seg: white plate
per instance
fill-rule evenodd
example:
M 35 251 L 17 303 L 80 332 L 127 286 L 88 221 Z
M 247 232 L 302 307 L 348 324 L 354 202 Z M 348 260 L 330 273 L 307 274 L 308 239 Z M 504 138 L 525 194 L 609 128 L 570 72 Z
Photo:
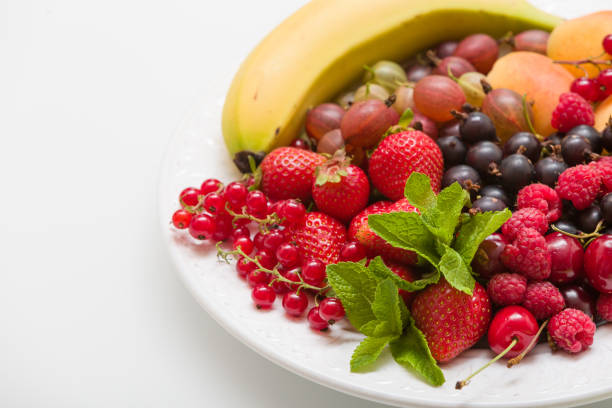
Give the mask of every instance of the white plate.
M 310 331 L 305 319 L 290 319 L 284 315 L 278 298 L 272 311 L 259 311 L 252 306 L 248 284 L 238 277 L 233 266 L 217 262 L 213 245 L 192 242 L 187 233 L 170 229 L 169 219 L 178 206 L 177 195 L 185 186 L 198 186 L 205 178 L 213 177 L 228 181 L 238 177 L 222 142 L 220 127 L 221 108 L 228 82 L 213 83 L 202 104 L 187 117 L 172 139 L 163 163 L 159 190 L 160 218 L 163 234 L 181 277 L 190 292 L 210 315 L 229 332 L 261 355 L 295 373 L 318 383 L 355 396 L 401 407 L 480 407 L 484 408 L 521 407 L 568 407 L 612 397 L 612 325 L 598 329 L 593 347 L 588 351 L 574 357 L 559 352 L 553 356 L 545 345 L 538 347 L 517 367 L 508 370 L 502 363 L 492 366 L 461 391 L 454 390 L 455 381 L 463 378 L 491 357 L 487 350 L 470 350 L 442 368 L 448 382 L 438 389 L 429 386 L 392 361 L 389 354 L 385 352 L 373 371 L 361 374 L 350 373 L 348 364 L 352 351 L 362 337 L 345 323 L 336 324 L 327 334 Z M 568 17 L 604 7 L 605 1 L 586 3 L 572 2 L 534 1 L 540 8 Z

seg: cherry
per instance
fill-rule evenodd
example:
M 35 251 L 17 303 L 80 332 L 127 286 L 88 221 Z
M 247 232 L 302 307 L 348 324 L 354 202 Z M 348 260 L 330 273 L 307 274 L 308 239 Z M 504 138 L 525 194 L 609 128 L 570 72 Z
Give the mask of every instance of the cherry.
M 333 297 L 329 297 L 322 300 L 319 306 L 319 313 L 323 319 L 329 323 L 329 324 L 333 324 L 338 321 L 345 317 L 345 311 L 341 302 L 338 298 Z
M 576 238 L 571 237 L 559 232 L 554 232 L 545 236 L 546 241 L 548 246 L 548 250 L 551 255 L 551 273 L 549 280 L 556 285 L 566 284 L 575 281 L 584 275 L 583 267 L 584 253 L 582 246 Z
M 190 223 L 192 218 L 192 214 L 186 210 L 180 209 L 173 214 L 172 218 L 172 222 L 175 227 L 179 229 L 184 229 L 188 227 Z
M 296 200 L 291 199 L 283 202 L 278 210 L 280 217 L 285 219 L 288 223 L 293 224 L 298 222 L 302 220 L 306 212 L 306 209 L 302 203 Z
M 322 318 L 319 313 L 319 308 L 320 307 L 316 306 L 312 308 L 308 313 L 307 317 L 310 327 L 314 330 L 323 331 L 327 329 L 328 325 L 327 321 Z
M 246 197 L 246 201 L 247 213 L 251 215 L 256 217 L 260 217 L 266 214 L 268 209 L 268 201 L 264 193 L 257 190 L 248 192 Z
M 207 195 L 204 200 L 204 208 L 212 214 L 227 214 L 226 207 L 225 209 L 226 202 L 225 198 L 218 193 L 214 192 Z
M 600 86 L 597 80 L 585 77 L 575 79 L 572 83 L 571 82 L 570 91 L 578 94 L 588 101 L 593 102 L 599 100 L 600 96 Z
M 277 248 L 285 241 L 285 237 L 283 233 L 279 230 L 273 230 L 266 234 L 263 240 L 263 248 L 275 254 Z
M 206 179 L 202 184 L 200 189 L 202 195 L 206 195 L 213 192 L 220 192 L 223 187 L 223 183 L 216 179 Z
M 262 266 L 263 267 L 267 269 L 272 269 L 276 266 L 277 262 L 275 256 L 271 253 L 264 249 L 257 251 L 256 257 L 259 261 Z
M 283 243 L 278 246 L 275 253 L 277 260 L 283 267 L 287 268 L 291 268 L 298 265 L 300 261 L 300 255 L 297 247 L 289 243 Z
M 597 290 L 602 293 L 612 294 L 612 235 L 606 234 L 594 240 L 587 248 L 585 252 L 585 256 L 584 269 L 591 285 Z
M 192 187 L 188 187 L 182 191 L 179 195 L 179 201 L 182 207 L 189 206 L 196 206 L 199 201 L 200 190 Z
M 560 288 L 560 291 L 566 303 L 566 307 L 581 310 L 593 320 L 596 313 L 596 299 L 591 290 L 588 289 L 583 286 L 572 284 Z
M 358 262 L 366 257 L 366 249 L 363 245 L 356 241 L 350 241 L 345 243 L 342 247 L 340 251 L 339 260 L 347 262 Z
M 612 34 L 609 34 L 605 36 L 602 42 L 602 44 L 604 51 L 608 54 L 612 54 Z
M 243 184 L 239 182 L 232 182 L 225 188 L 224 195 L 225 199 L 229 202 L 231 206 L 238 209 L 242 207 L 245 203 L 246 198 L 248 193 L 247 187 Z
M 207 214 L 196 214 L 191 220 L 189 227 L 189 232 L 191 236 L 197 239 L 202 240 L 208 239 L 212 238 L 216 230 L 216 226 L 215 222 L 211 216 Z
M 486 279 L 491 277 L 496 274 L 508 272 L 499 257 L 509 243 L 507 239 L 502 234 L 494 233 L 483 240 L 478 249 L 471 264 L 472 267 L 475 273 Z
M 252 299 L 255 304 L 257 308 L 270 308 L 274 302 L 276 295 L 273 289 L 267 285 L 261 284 L 253 288 L 251 295 Z
M 231 235 L 232 239 L 235 240 L 240 237 L 245 237 L 250 238 L 250 233 L 249 229 L 245 226 L 240 226 L 232 230 Z
M 236 270 L 241 277 L 246 277 L 249 273 L 257 268 L 257 265 L 253 262 L 250 261 L 242 256 L 240 256 L 236 264 Z
M 321 286 L 326 277 L 326 265 L 321 261 L 317 259 L 310 259 L 302 264 L 301 274 L 304 282 L 310 285 L 317 286 L 317 287 Z
M 293 291 L 285 294 L 282 300 L 282 305 L 285 310 L 287 314 L 294 316 L 301 316 L 304 312 L 308 306 L 308 299 L 306 295 L 302 292 Z
M 254 287 L 260 284 L 269 284 L 269 283 L 271 279 L 269 274 L 263 271 L 256 269 L 248 273 L 246 277 L 247 283 L 252 287 Z

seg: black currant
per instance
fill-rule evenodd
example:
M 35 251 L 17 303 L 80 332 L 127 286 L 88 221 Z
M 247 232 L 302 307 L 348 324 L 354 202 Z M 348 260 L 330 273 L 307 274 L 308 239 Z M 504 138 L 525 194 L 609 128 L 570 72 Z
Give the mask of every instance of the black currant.
M 536 180 L 553 188 L 555 187 L 557 181 L 560 174 L 568 168 L 567 164 L 555 156 L 551 156 L 539 160 L 535 166 Z
M 594 231 L 599 223 L 603 217 L 600 207 L 596 205 L 593 205 L 582 211 L 578 214 L 578 224 L 581 230 L 586 233 L 590 233 Z
M 504 145 L 503 152 L 505 156 L 516 153 L 520 151 L 534 163 L 539 160 L 542 147 L 540 142 L 532 133 L 526 132 L 520 132 L 513 135 Z
M 603 197 L 600 202 L 600 206 L 603 217 L 606 223 L 611 227 L 612 227 L 612 193 L 609 193 Z
M 465 163 L 469 166 L 477 170 L 483 179 L 492 179 L 493 177 L 489 172 L 492 163 L 495 163 L 498 167 L 501 163 L 503 153 L 498 144 L 490 141 L 482 141 L 475 144 L 468 149 L 465 159 Z
M 472 200 L 476 195 L 476 191 L 480 188 L 481 182 L 481 178 L 476 170 L 466 165 L 457 165 L 450 168 L 444 173 L 441 183 L 443 189 L 458 181 L 460 185 L 470 193 Z
M 505 191 L 502 186 L 498 185 L 489 185 L 482 187 L 479 191 L 479 195 L 482 197 L 493 197 L 504 202 L 508 206 L 512 205 L 512 201 Z
M 456 136 L 447 136 L 443 137 L 439 137 L 436 141 L 442 152 L 444 159 L 445 167 L 449 168 L 456 165 L 463 163 L 465 159 L 466 155 L 467 148 L 460 138 Z
M 494 125 L 490 118 L 481 112 L 471 112 L 462 120 L 459 129 L 461 137 L 466 143 L 471 144 L 486 140 L 493 141 L 498 141 Z
M 578 135 L 568 135 L 562 140 L 561 147 L 561 152 L 564 160 L 570 167 L 585 163 L 592 152 L 590 142 L 584 136 Z
M 560 230 L 568 233 L 576 235 L 581 233 L 581 232 L 575 224 L 574 224 L 570 221 L 563 219 L 562 219 L 553 223 L 554 226 Z
M 516 192 L 527 185 L 531 183 L 535 176 L 535 172 L 534 167 L 530 160 L 525 156 L 521 154 L 512 154 L 503 159 L 499 168 L 499 172 L 501 176 L 501 185 L 507 190 L 511 192 Z
M 612 123 L 609 123 L 607 127 L 602 131 L 602 142 L 603 148 L 605 148 L 608 152 L 612 152 Z
M 460 125 L 460 121 L 458 120 L 454 120 L 444 124 L 439 130 L 438 134 L 438 138 L 439 138 L 447 136 L 453 136 L 460 137 L 460 130 L 459 132 Z
M 508 207 L 504 202 L 494 197 L 487 196 L 483 196 L 472 203 L 472 209 L 482 212 L 497 211 L 501 211 Z
M 602 152 L 602 135 L 594 128 L 588 125 L 580 125 L 571 129 L 566 135 L 576 135 L 585 137 L 589 141 L 591 148 L 592 152 L 599 154 Z

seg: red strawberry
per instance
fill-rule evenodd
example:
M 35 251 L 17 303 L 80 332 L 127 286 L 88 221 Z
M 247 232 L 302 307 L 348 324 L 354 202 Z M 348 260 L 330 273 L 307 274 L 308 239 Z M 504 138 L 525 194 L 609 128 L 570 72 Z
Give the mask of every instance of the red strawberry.
M 281 147 L 274 150 L 265 156 L 261 164 L 262 176 L 262 189 L 269 199 L 274 201 L 286 199 L 299 199 L 306 203 L 310 201 L 312 187 L 316 167 L 325 161 L 324 156 L 318 154 L 307 150 L 290 147 Z
M 439 362 L 447 362 L 471 347 L 486 333 L 491 317 L 491 308 L 490 301 L 485 289 L 477 282 L 472 297 L 452 287 L 446 280 L 442 279 L 441 281 L 417 293 L 412 304 L 411 311 L 417 327 L 424 333 L 433 357 Z
M 391 135 L 382 140 L 369 159 L 369 175 L 374 186 L 387 197 L 393 200 L 398 200 L 403 197 L 406 181 L 413 172 L 423 173 L 429 177 L 434 191 L 439 192 L 444 165 L 441 151 L 437 145 L 431 138 L 421 131 L 410 130 Z
M 289 229 L 289 241 L 296 244 L 300 251 L 303 260 L 312 258 L 320 260 L 326 264 L 337 263 L 342 245 L 346 242 L 346 229 L 339 221 L 329 215 L 318 212 L 311 212 L 306 214 L 300 222 L 292 225 Z
M 312 195 L 316 205 L 319 210 L 345 223 L 349 221 L 358 213 L 366 207 L 369 198 L 370 188 L 369 182 L 365 173 L 358 167 L 350 164 L 342 150 L 338 150 L 332 159 L 329 160 L 316 169 L 316 181 L 312 188 Z
M 373 257 L 379 255 L 386 259 L 408 264 L 416 264 L 417 258 L 416 253 L 402 249 L 393 247 L 378 236 L 368 226 L 367 219 L 370 214 L 380 214 L 403 211 L 406 212 L 417 212 L 416 208 L 409 204 L 405 198 L 394 203 L 383 201 L 372 204 L 360 213 L 351 221 L 348 232 L 350 240 L 360 242 L 368 251 L 368 256 Z
M 394 262 L 386 260 L 384 262 L 387 267 L 393 272 L 401 278 L 409 282 L 412 282 L 420 278 L 418 273 L 417 273 L 409 266 Z M 410 292 L 400 289 L 399 290 L 399 294 L 403 299 L 406 305 L 410 306 L 416 292 Z

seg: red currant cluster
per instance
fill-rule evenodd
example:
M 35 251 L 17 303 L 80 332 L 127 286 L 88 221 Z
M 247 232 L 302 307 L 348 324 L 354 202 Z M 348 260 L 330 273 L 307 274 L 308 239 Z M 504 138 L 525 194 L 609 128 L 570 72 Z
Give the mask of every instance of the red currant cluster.
M 309 323 L 314 330 L 325 330 L 330 325 L 344 317 L 345 312 L 339 299 L 324 296 L 329 288 L 326 284 L 326 264 L 318 259 L 303 259 L 297 246 L 289 241 L 287 228 L 302 221 L 307 211 L 301 202 L 291 199 L 272 202 L 259 190 L 248 191 L 254 180 L 250 178 L 244 182 L 234 181 L 225 186 L 217 179 L 206 179 L 199 188 L 188 187 L 179 194 L 180 209 L 172 215 L 172 224 L 178 229 L 187 229 L 195 240 L 209 240 L 220 243 L 231 238 L 232 250 L 224 251 L 218 247 L 220 256 L 227 261 L 231 255 L 237 260 L 236 271 L 252 288 L 251 296 L 256 308 L 271 308 L 278 294 L 282 296 L 282 306 L 288 315 L 298 317 L 303 315 L 310 303 L 307 293 L 314 296 L 315 304 L 306 315 Z M 365 258 L 365 248 L 356 242 L 346 243 L 341 252 L 343 260 L 359 260 Z M 257 230 L 255 234 L 251 236 L 251 229 Z
M 571 84 L 570 91 L 578 94 L 586 100 L 590 102 L 597 102 L 606 98 L 607 96 L 612 95 L 612 68 L 608 68 L 604 70 L 601 70 L 596 78 L 589 78 L 587 74 L 584 77 L 575 79 Z M 603 38 L 603 46 L 605 53 L 612 55 L 612 33 Z M 612 65 L 612 60 L 602 61 L 597 61 L 585 60 L 584 63 L 592 63 L 598 67 L 603 64 Z

